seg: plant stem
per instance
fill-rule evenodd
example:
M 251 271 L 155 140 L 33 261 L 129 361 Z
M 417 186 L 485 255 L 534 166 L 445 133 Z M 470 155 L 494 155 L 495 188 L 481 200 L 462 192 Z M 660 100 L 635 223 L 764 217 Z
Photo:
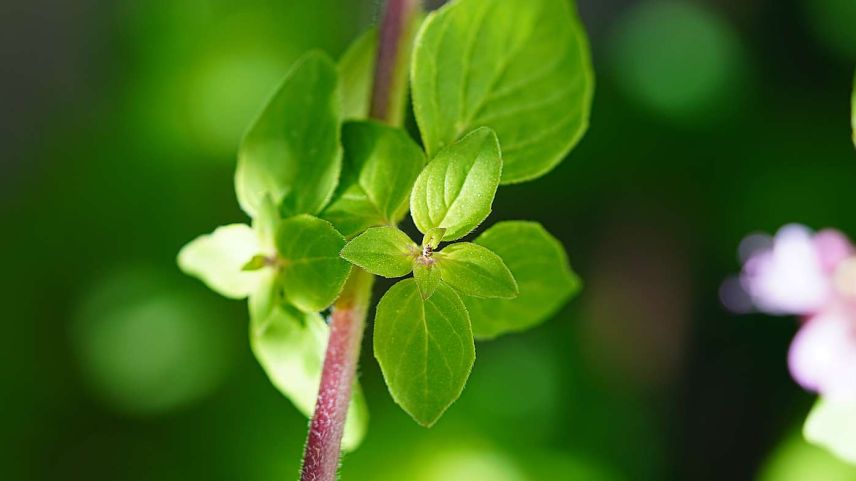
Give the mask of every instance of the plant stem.
M 357 366 L 367 310 L 371 295 L 373 276 L 355 267 L 341 295 L 334 305 L 330 329 L 330 333 L 315 410 L 309 429 L 300 481 L 332 481 L 336 479 L 341 442 Z
M 407 89 L 409 56 L 416 27 L 420 18 L 419 0 L 389 0 L 379 34 L 379 40 L 370 117 L 393 125 L 402 125 Z
M 310 424 L 301 472 L 301 481 L 336 481 L 343 431 L 350 402 L 374 277 L 361 269 L 354 267 L 341 295 L 334 305 L 328 341 L 315 410 Z M 419 9 L 419 0 L 389 0 L 381 28 L 372 98 L 371 117 L 394 126 L 402 123 L 407 90 L 407 66 Z

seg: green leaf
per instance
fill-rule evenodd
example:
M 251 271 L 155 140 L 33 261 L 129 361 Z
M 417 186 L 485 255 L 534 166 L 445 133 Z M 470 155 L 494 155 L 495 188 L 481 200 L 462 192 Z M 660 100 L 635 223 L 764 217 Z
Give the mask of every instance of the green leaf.
M 445 235 L 446 229 L 442 228 L 434 228 L 427 231 L 424 235 L 422 245 L 424 247 L 426 246 L 431 248 L 432 250 L 437 248 Z
M 594 83 L 588 45 L 584 30 L 567 0 L 457 0 L 429 15 L 417 37 L 411 75 L 414 112 L 428 153 L 433 154 L 474 128 L 484 126 L 492 127 L 500 140 L 504 155 L 503 183 L 514 183 L 534 179 L 554 168 L 577 143 L 587 128 Z
M 373 274 L 389 278 L 402 277 L 411 272 L 413 259 L 421 253 L 418 246 L 404 233 L 394 226 L 372 227 L 349 242 L 341 251 L 341 257 Z
M 441 270 L 432 258 L 426 259 L 420 256 L 413 261 L 413 268 L 414 278 L 421 295 L 423 299 L 427 299 L 431 297 L 436 290 L 441 280 Z
M 822 399 L 818 400 L 809 415 L 803 429 L 804 436 L 810 442 L 824 447 L 832 452 L 837 456 L 851 463 L 856 464 L 856 401 L 848 399 Z
M 330 221 L 349 238 L 371 226 L 397 224 L 405 215 L 408 208 L 408 198 L 414 182 L 425 164 L 424 153 L 405 131 L 373 122 L 348 122 L 343 129 L 343 142 L 345 149 L 345 161 L 343 179 L 335 197 L 323 214 L 324 218 Z
M 375 70 L 378 37 L 376 29 L 372 28 L 361 35 L 349 46 L 340 59 L 338 66 L 342 90 L 343 110 L 343 118 L 348 119 L 365 119 L 369 115 Z
M 467 312 L 460 298 L 451 288 L 440 283 L 434 295 L 424 302 L 413 279 L 406 279 L 396 284 L 386 293 L 377 306 L 374 333 L 374 353 L 378 360 L 387 385 L 394 400 L 421 425 L 429 427 L 434 424 L 448 407 L 460 396 L 475 359 L 474 343 Z
M 440 151 L 429 163 L 416 180 L 410 200 L 411 215 L 420 232 L 426 233 L 435 228 L 446 228 L 443 241 L 451 241 L 463 237 L 474 229 L 490 214 L 492 204 L 501 175 L 502 163 L 499 145 L 494 133 L 489 128 L 480 128 Z
M 851 102 L 851 125 L 853 134 L 852 134 L 854 146 L 856 146 L 856 76 L 854 76 L 853 86 L 853 90 Z
M 276 305 L 267 316 L 260 318 L 253 317 L 251 321 L 250 338 L 252 350 L 274 386 L 281 392 L 307 417 L 311 416 L 314 410 L 323 364 L 323 359 L 329 333 L 329 329 L 319 314 L 301 312 L 288 305 Z M 364 437 L 367 428 L 368 412 L 359 384 L 355 383 L 344 432 L 343 449 L 350 450 L 356 448 Z
M 271 195 L 267 194 L 262 199 L 257 212 L 255 216 L 252 220 L 252 224 L 261 245 L 265 252 L 273 252 L 275 249 L 275 243 L 276 233 L 281 219 L 278 208 Z
M 442 280 L 450 286 L 465 295 L 486 298 L 500 298 L 509 299 L 517 297 L 519 293 L 517 283 L 508 268 L 499 256 L 487 248 L 476 244 L 462 242 L 451 245 L 434 255 L 439 266 Z M 517 254 L 527 256 L 526 252 Z
M 247 297 L 258 285 L 260 281 L 258 272 L 250 272 L 243 270 L 244 266 L 262 251 L 257 235 L 252 228 L 244 224 L 233 224 L 219 227 L 213 233 L 200 236 L 183 247 L 179 253 L 177 262 L 182 271 L 203 281 L 209 288 L 226 297 L 238 299 Z
M 516 280 L 519 288 L 519 296 L 512 300 L 465 298 L 475 334 L 478 338 L 492 338 L 508 332 L 517 332 L 533 327 L 549 318 L 580 290 L 582 283 L 570 267 L 562 244 L 536 222 L 509 221 L 497 223 L 474 240 L 476 244 L 486 247 L 502 258 Z
M 300 215 L 283 220 L 280 224 L 277 234 L 277 248 L 282 264 L 282 281 L 287 301 L 305 311 L 320 311 L 332 304 L 341 291 L 350 271 L 350 264 L 340 258 L 339 254 L 345 244 L 345 239 L 326 221 L 307 215 Z
M 304 56 L 289 72 L 258 118 L 253 123 L 243 139 L 239 151 L 238 165 L 235 177 L 236 191 L 241 206 L 248 215 L 255 217 L 265 195 L 270 195 L 284 217 L 305 213 L 318 213 L 330 199 L 336 187 L 341 168 L 342 149 L 339 144 L 342 106 L 338 86 L 336 66 L 324 53 L 313 52 Z

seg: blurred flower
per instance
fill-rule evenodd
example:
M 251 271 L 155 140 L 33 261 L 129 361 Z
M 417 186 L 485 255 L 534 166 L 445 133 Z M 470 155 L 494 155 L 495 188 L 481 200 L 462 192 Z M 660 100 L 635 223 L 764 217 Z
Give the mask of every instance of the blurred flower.
M 827 230 L 814 234 L 804 226 L 792 224 L 781 228 L 775 237 L 765 242 L 763 236 L 751 236 L 742 243 L 745 264 L 740 278 L 741 284 L 758 310 L 775 315 L 785 315 L 789 314 L 810 315 L 820 311 L 834 299 L 833 277 L 838 264 L 852 254 L 853 250 L 848 240 L 837 231 Z
M 837 304 L 806 321 L 791 344 L 789 355 L 789 368 L 794 379 L 806 389 L 819 393 L 826 397 L 840 399 L 856 398 L 856 314 L 852 307 Z
M 849 461 L 856 462 L 856 449 L 848 445 L 850 439 L 856 437 L 856 314 L 856 251 L 846 236 L 835 230 L 825 230 L 815 233 L 804 226 L 792 224 L 781 228 L 774 238 L 755 235 L 745 238 L 740 249 L 744 262 L 739 284 L 756 309 L 769 314 L 802 316 L 804 320 L 790 347 L 788 362 L 792 377 L 805 389 L 819 394 L 822 398 L 813 409 L 805 428 L 806 439 L 824 446 Z

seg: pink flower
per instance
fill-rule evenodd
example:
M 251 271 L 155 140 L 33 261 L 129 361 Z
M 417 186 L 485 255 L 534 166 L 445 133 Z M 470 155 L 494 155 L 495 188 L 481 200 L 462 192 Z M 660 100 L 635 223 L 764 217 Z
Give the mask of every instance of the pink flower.
M 781 228 L 773 238 L 755 235 L 747 238 L 740 246 L 746 260 L 740 278 L 740 286 L 757 310 L 776 315 L 801 315 L 805 321 L 793 342 L 789 354 L 789 368 L 795 380 L 805 388 L 829 397 L 856 399 L 856 259 L 853 246 L 843 234 L 834 230 L 826 230 L 814 233 L 804 225 L 791 224 Z
M 827 230 L 814 235 L 808 228 L 794 223 L 781 228 L 773 239 L 752 235 L 741 244 L 742 250 L 748 251 L 740 281 L 742 286 L 758 310 L 775 315 L 785 315 L 789 314 L 808 315 L 821 311 L 833 298 L 832 279 L 836 265 L 852 253 L 852 248 L 846 238 L 836 231 Z

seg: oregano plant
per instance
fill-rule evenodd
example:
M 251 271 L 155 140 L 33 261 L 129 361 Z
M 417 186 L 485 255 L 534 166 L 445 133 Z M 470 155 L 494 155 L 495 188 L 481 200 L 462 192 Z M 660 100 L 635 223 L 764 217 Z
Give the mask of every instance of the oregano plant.
M 177 256 L 180 267 L 226 297 L 248 300 L 251 348 L 274 385 L 311 419 L 300 479 L 335 480 L 341 449 L 354 449 L 366 433 L 367 411 L 355 374 L 375 276 L 402 278 L 382 295 L 375 310 L 372 348 L 393 399 L 419 424 L 431 427 L 462 393 L 475 359 L 475 342 L 534 327 L 555 313 L 581 287 L 560 242 L 538 223 L 526 221 L 497 222 L 468 240 L 489 218 L 496 192 L 502 185 L 533 180 L 552 170 L 578 142 L 587 126 L 594 83 L 586 37 L 572 3 L 567 0 L 454 0 L 427 15 L 416 0 L 389 0 L 381 27 L 361 35 L 337 63 L 321 52 L 310 52 L 296 62 L 245 135 L 239 149 L 235 185 L 238 202 L 251 222 L 223 226 L 190 242 Z M 408 215 L 419 232 L 414 239 L 398 226 Z M 402 127 L 412 112 L 419 136 Z

